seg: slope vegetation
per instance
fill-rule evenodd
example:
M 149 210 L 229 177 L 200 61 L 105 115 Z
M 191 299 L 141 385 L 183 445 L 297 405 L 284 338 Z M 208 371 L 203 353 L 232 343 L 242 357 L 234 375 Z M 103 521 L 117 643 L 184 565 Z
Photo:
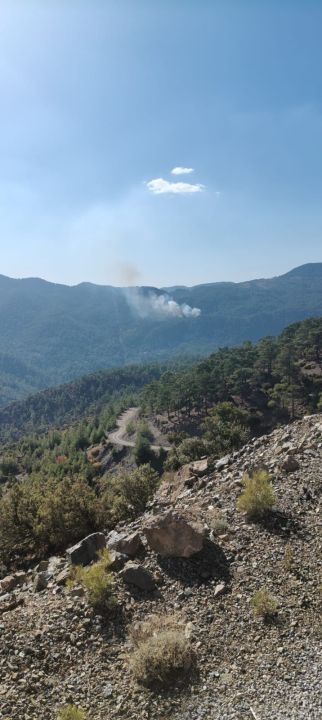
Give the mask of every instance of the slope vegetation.
M 133 516 L 136 507 L 144 508 L 156 481 L 155 471 L 162 472 L 162 463 L 170 472 L 191 461 L 197 461 L 207 454 L 214 463 L 219 457 L 237 450 L 251 437 L 261 435 L 272 428 L 321 409 L 322 379 L 321 351 L 322 345 L 322 319 L 312 319 L 290 326 L 276 340 L 268 338 L 253 346 L 249 343 L 239 348 L 220 350 L 208 359 L 184 371 L 168 372 L 158 380 L 159 369 L 134 369 L 120 370 L 117 385 L 114 374 L 99 379 L 107 382 L 104 389 L 106 402 L 102 403 L 103 387 L 94 376 L 84 380 L 83 390 L 87 390 L 86 416 L 83 405 L 76 405 L 81 419 L 75 420 L 77 412 L 72 413 L 70 387 L 60 389 L 54 414 L 55 426 L 46 433 L 25 435 L 16 442 L 9 440 L 3 444 L 0 460 L 0 480 L 3 490 L 0 500 L 0 554 L 7 558 L 24 557 L 31 552 L 41 556 L 52 549 L 64 547 L 67 538 L 77 540 L 83 527 L 89 531 L 99 528 L 103 517 L 105 528 Z M 125 429 L 135 432 L 135 460 L 140 472 L 128 475 L 127 470 L 119 461 L 117 446 L 109 441 L 109 432 L 117 423 L 118 416 L 128 407 L 140 404 L 152 413 L 157 433 L 151 436 L 151 427 L 146 419 L 141 419 L 138 428 Z M 50 413 L 46 405 L 47 393 L 39 393 L 36 418 L 50 423 Z M 166 447 L 169 441 L 172 446 L 167 455 L 156 457 L 149 445 Z M 24 411 L 27 425 L 21 421 L 20 432 L 28 427 L 30 408 L 26 400 L 28 410 Z M 63 427 L 57 427 L 57 407 L 64 419 Z M 68 425 L 66 421 L 69 413 L 75 421 Z M 15 413 L 23 415 L 23 402 Z M 113 457 L 113 469 L 120 472 L 109 473 Z M 18 432 L 15 423 L 13 433 Z

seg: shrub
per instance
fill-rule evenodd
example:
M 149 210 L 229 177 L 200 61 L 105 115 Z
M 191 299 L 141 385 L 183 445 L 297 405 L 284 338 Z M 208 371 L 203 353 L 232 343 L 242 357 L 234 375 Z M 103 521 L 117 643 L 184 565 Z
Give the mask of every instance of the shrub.
M 165 470 L 171 472 L 176 471 L 181 467 L 181 463 L 178 454 L 178 449 L 175 447 L 168 452 L 166 461 L 165 462 L 164 466 Z
M 274 504 L 275 497 L 269 474 L 266 470 L 257 470 L 252 475 L 244 474 L 243 481 L 244 488 L 237 502 L 237 508 L 238 510 L 246 513 L 251 519 L 258 519 L 264 517 Z
M 16 462 L 14 458 L 8 457 L 3 457 L 0 466 L 1 479 L 4 479 L 15 476 L 15 474 L 19 472 L 17 463 Z
M 150 428 L 148 423 L 143 419 L 138 423 L 137 428 L 137 434 L 145 438 L 150 442 L 154 441 L 153 440 L 153 434 Z
M 208 445 L 202 438 L 196 437 L 191 437 L 189 438 L 184 438 L 181 442 L 174 445 L 169 452 L 164 466 L 167 471 L 176 471 L 183 465 L 199 459 L 208 454 Z
M 72 571 L 72 585 L 76 582 L 80 583 L 86 590 L 90 604 L 98 611 L 110 611 L 115 605 L 115 599 L 112 593 L 112 575 L 107 572 L 110 564 L 110 556 L 108 550 L 105 549 L 100 552 L 99 560 L 88 567 L 76 566 Z
M 57 720 L 86 720 L 86 715 L 84 711 L 80 708 L 78 708 L 74 705 L 68 704 L 59 709 L 57 715 Z
M 99 503 L 100 512 L 99 519 L 99 525 L 112 525 L 119 521 L 131 517 L 135 517 L 138 513 L 143 512 L 149 499 L 152 497 L 159 483 L 159 478 L 157 473 L 151 468 L 149 464 L 142 465 L 132 472 L 120 471 L 116 474 L 107 475 L 101 482 L 101 497 Z
M 129 436 L 133 435 L 136 431 L 136 424 L 134 420 L 131 420 L 127 423 L 126 428 L 126 432 Z
M 152 459 L 152 452 L 150 443 L 148 439 L 144 436 L 138 434 L 135 445 L 134 453 L 135 461 L 138 466 L 146 464 Z
M 157 686 L 164 687 L 174 684 L 177 680 L 187 675 L 194 665 L 194 656 L 189 638 L 186 636 L 184 626 L 176 616 L 153 616 L 132 628 L 131 637 L 134 648 L 130 661 L 130 665 L 135 678 L 140 683 L 149 687 Z
M 149 464 L 145 464 L 136 470 L 123 476 L 120 486 L 121 493 L 129 504 L 134 507 L 135 513 L 143 512 L 148 501 L 153 495 L 159 484 L 159 477 L 156 471 L 151 468 Z
M 58 483 L 54 478 L 43 480 L 40 476 L 28 477 L 23 483 L 16 483 L 4 492 L 0 504 L 0 536 L 1 552 L 10 552 L 13 548 L 31 545 L 38 548 L 59 548 L 79 539 L 95 529 L 97 500 L 95 493 L 83 478 L 65 478 Z
M 153 440 L 153 434 L 148 424 L 145 420 L 141 420 L 137 426 L 137 434 L 134 453 L 136 464 L 139 466 L 150 462 L 153 457 L 153 452 L 151 448 L 151 443 Z
M 266 622 L 275 617 L 277 612 L 277 604 L 275 600 L 269 593 L 265 588 L 256 592 L 253 597 L 251 601 L 253 607 L 254 615 L 262 618 Z
M 198 460 L 203 456 L 207 454 L 207 445 L 204 440 L 198 437 L 193 437 L 184 439 L 178 448 L 178 453 L 181 466 L 192 461 Z
M 217 403 L 211 411 L 204 424 L 204 439 L 208 444 L 208 452 L 216 457 L 236 449 L 246 442 L 249 435 L 249 418 L 247 414 L 229 401 Z

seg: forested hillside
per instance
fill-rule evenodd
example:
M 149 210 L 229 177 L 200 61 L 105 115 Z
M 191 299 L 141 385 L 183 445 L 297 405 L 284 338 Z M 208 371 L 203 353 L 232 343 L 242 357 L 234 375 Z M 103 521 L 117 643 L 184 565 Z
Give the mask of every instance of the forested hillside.
M 168 466 L 175 469 L 183 463 L 206 454 L 218 455 L 237 447 L 251 435 L 261 434 L 278 425 L 322 408 L 322 318 L 316 318 L 293 324 L 285 329 L 278 338 L 266 337 L 254 344 L 247 342 L 236 348 L 222 348 L 208 358 L 181 372 L 165 372 L 158 381 L 153 382 L 142 392 L 146 409 L 154 414 L 165 414 L 171 421 L 174 450 L 168 461 Z
M 266 335 L 277 335 L 287 324 L 322 313 L 322 263 L 303 266 L 277 278 L 239 283 L 218 283 L 169 289 L 141 288 L 124 289 L 100 286 L 84 283 L 74 287 L 53 284 L 37 279 L 14 280 L 0 275 L 0 404 L 5 405 L 40 389 L 69 381 L 87 373 L 135 362 L 159 361 L 174 356 L 199 356 L 207 354 L 222 346 L 232 346 L 247 340 L 255 341 Z
M 132 366 L 99 372 L 85 376 L 74 382 L 66 384 L 31 395 L 24 400 L 15 402 L 4 408 L 0 409 L 0 438 L 3 440 L 9 437 L 16 437 L 29 432 L 40 433 L 51 427 L 60 427 L 68 425 L 90 415 L 97 415 L 108 404 L 110 408 L 114 402 L 116 408 L 130 405 L 134 400 L 135 394 L 145 385 L 160 376 L 165 366 L 153 364 L 138 366 Z
M 254 345 L 248 342 L 238 348 L 222 348 L 207 359 L 182 370 L 167 371 L 160 376 L 160 369 L 152 367 L 127 369 L 83 379 L 80 384 L 40 394 L 30 401 L 16 405 L 21 412 L 20 432 L 28 427 L 28 414 L 31 410 L 30 402 L 34 402 L 35 416 L 40 420 L 43 412 L 47 425 L 52 412 L 55 427 L 45 434 L 29 433 L 15 442 L 9 439 L 1 446 L 0 479 L 2 491 L 0 498 L 0 543 L 2 554 L 16 552 L 23 555 L 29 552 L 44 553 L 48 548 L 55 549 L 102 525 L 109 527 L 143 509 L 159 479 L 145 457 L 135 455 L 137 468 L 128 473 L 118 461 L 118 452 L 109 447 L 107 431 L 115 424 L 117 415 L 136 399 L 149 420 L 161 425 L 172 446 L 164 465 L 165 469 L 174 470 L 183 464 L 207 455 L 211 464 L 218 458 L 239 448 L 252 436 L 261 435 L 274 427 L 322 409 L 322 318 L 292 324 L 278 338 L 266 337 Z M 104 463 L 107 456 L 115 453 L 115 465 L 113 475 Z M 60 411 L 64 428 L 56 427 Z M 79 397 L 80 387 L 85 392 L 83 404 Z M 73 422 L 66 427 L 68 413 Z M 83 418 L 76 422 L 77 413 Z M 8 437 L 9 424 L 5 428 Z

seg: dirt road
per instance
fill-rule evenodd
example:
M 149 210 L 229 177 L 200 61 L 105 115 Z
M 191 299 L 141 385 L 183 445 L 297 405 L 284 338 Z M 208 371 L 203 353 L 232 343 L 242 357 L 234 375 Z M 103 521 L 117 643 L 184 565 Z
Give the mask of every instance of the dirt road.
M 131 407 L 123 413 L 120 416 L 117 421 L 117 429 L 110 432 L 107 436 L 107 440 L 112 443 L 119 446 L 126 447 L 135 447 L 135 439 L 132 440 L 126 437 L 126 428 L 129 422 L 134 421 L 134 422 L 138 419 L 139 411 L 139 407 Z M 170 448 L 170 446 L 166 444 L 151 444 L 151 449 L 157 451 L 161 449 L 168 451 Z

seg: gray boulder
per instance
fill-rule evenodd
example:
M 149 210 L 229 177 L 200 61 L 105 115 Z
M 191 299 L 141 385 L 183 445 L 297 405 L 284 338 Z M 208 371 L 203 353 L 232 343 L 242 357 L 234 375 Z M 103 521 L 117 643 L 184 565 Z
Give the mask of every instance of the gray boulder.
M 47 587 L 50 577 L 49 573 L 46 571 L 42 571 L 38 573 L 35 576 L 33 588 L 35 592 L 39 592 L 43 591 Z
M 149 547 L 160 555 L 166 557 L 189 557 L 202 549 L 205 532 L 202 524 L 189 514 L 183 511 L 178 512 L 173 509 L 150 518 L 146 523 L 143 528 Z
M 66 551 L 67 558 L 71 564 L 80 565 L 84 566 L 97 559 L 99 550 L 106 547 L 106 538 L 104 534 L 100 532 L 96 532 L 86 537 Z
M 133 585 L 142 590 L 149 591 L 153 591 L 155 588 L 155 581 L 152 574 L 141 565 L 140 565 L 131 561 L 126 564 L 120 575 L 123 579 L 125 583 Z
M 68 568 L 64 568 L 58 573 L 55 579 L 55 581 L 58 586 L 62 586 L 66 584 L 70 576 L 70 572 Z
M 298 461 L 296 459 L 292 454 L 289 454 L 282 463 L 281 466 L 282 470 L 283 470 L 288 473 L 294 472 L 299 469 L 300 466 Z
M 209 469 L 209 463 L 208 458 L 205 458 L 200 460 L 192 462 L 190 466 L 190 469 L 194 475 L 198 477 L 202 477 L 208 473 Z
M 27 576 L 24 571 L 17 571 L 14 575 L 7 576 L 0 581 L 0 593 L 7 593 L 13 591 L 17 586 L 21 586 L 26 582 Z
M 109 550 L 112 550 L 130 557 L 135 557 L 143 548 L 142 541 L 139 532 L 133 532 L 129 534 L 125 532 L 119 533 L 113 530 L 109 535 L 107 541 L 107 546 Z
M 227 455 L 216 461 L 215 465 L 215 469 L 218 471 L 221 471 L 227 467 L 230 463 L 231 458 L 230 455 Z
M 116 572 L 120 571 L 128 561 L 128 556 L 125 555 L 115 551 L 113 550 L 109 552 L 110 556 L 109 570 Z

